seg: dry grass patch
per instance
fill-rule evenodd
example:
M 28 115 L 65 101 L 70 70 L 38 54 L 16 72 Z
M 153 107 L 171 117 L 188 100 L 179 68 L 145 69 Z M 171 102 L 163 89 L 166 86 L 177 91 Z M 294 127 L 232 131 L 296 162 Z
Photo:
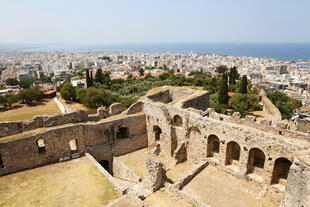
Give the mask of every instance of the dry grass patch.
M 16 104 L 14 105 L 14 109 L 4 111 L 3 109 L 0 113 L 0 122 L 7 121 L 32 120 L 34 116 L 47 114 L 48 115 L 53 115 L 61 113 L 61 112 L 54 100 L 47 100 L 39 103 L 33 106 L 31 106 L 24 104 Z
M 88 114 L 90 114 L 97 113 L 97 112 L 96 108 L 95 110 L 90 109 L 86 107 L 82 104 L 75 102 L 70 102 L 66 103 L 66 101 L 64 99 L 60 98 L 57 99 L 64 105 L 66 105 L 66 104 L 72 108 L 74 110 L 82 110 L 86 112 L 88 112 Z
M 81 158 L 62 163 L 55 164 L 5 176 L 0 178 L 0 207 L 4 207 L 8 206 L 17 207 L 23 206 L 24 207 L 39 207 L 43 206 L 48 207 L 64 206 L 68 207 L 72 206 L 77 207 L 91 206 L 94 207 L 101 207 L 106 205 L 113 200 L 121 196 L 119 192 L 115 190 L 114 186 L 110 183 L 86 157 Z

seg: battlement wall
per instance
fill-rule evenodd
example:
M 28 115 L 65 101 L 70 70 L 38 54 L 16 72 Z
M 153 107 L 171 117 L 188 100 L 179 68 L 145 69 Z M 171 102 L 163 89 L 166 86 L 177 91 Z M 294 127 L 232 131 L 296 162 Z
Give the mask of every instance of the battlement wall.
M 104 109 L 100 109 L 97 114 L 92 115 L 88 115 L 85 111 L 81 110 L 65 114 L 60 114 L 49 116 L 37 116 L 32 120 L 27 121 L 5 122 L 0 122 L 0 140 L 2 136 L 3 137 L 21 133 L 39 128 L 52 127 L 66 124 L 71 123 L 75 123 L 91 121 L 98 121 L 101 119 L 105 118 L 109 115 L 108 114 Z

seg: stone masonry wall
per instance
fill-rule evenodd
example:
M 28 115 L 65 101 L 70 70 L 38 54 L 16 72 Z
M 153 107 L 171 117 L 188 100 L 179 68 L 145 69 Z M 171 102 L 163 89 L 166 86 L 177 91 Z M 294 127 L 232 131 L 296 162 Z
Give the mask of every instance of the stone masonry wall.
M 50 127 L 67 124 L 69 123 L 80 122 L 85 122 L 89 119 L 85 111 L 77 111 L 72 113 L 64 114 L 59 114 L 51 116 L 38 116 L 36 117 L 32 120 L 27 121 L 5 122 L 0 122 L 0 138 L 3 137 L 12 135 L 32 130 L 39 128 Z
M 90 123 L 74 124 L 31 131 L 16 135 L 4 137 L 0 139 L 0 155 L 3 162 L 4 168 L 0 168 L 0 176 L 6 174 L 40 166 L 68 159 L 74 154 L 78 153 L 81 155 L 88 152 L 94 156 L 97 160 L 107 160 L 110 164 L 110 169 L 112 169 L 112 160 L 113 156 L 117 156 L 125 154 L 147 146 L 147 139 L 145 121 L 145 114 L 136 114 L 138 115 L 133 115 L 116 118 L 111 117 L 107 120 L 103 120 L 96 123 Z M 118 126 L 129 127 L 129 138 L 117 139 L 114 135 Z M 44 153 L 39 153 L 39 149 L 37 143 L 37 139 L 44 139 L 45 151 Z M 69 142 L 75 139 L 77 143 L 77 151 L 71 151 Z M 111 137 L 107 137 L 105 133 L 105 129 L 109 129 L 111 133 Z
M 267 96 L 263 96 L 262 98 L 263 106 L 263 111 L 265 115 L 268 120 L 272 121 L 272 125 L 275 125 L 282 120 L 282 116 L 278 108 L 269 100 Z
M 310 154 L 308 150 L 304 155 L 296 157 L 295 156 L 294 162 L 291 167 L 290 170 L 286 187 L 284 197 L 281 203 L 280 207 L 310 207 Z

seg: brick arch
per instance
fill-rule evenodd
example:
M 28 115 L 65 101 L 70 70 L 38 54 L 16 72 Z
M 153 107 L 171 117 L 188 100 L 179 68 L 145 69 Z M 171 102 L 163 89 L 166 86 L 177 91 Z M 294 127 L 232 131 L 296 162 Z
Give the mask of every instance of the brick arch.
M 182 117 L 178 115 L 175 115 L 172 120 L 172 126 L 175 126 L 182 127 L 183 123 Z
M 247 174 L 256 173 L 264 169 L 265 161 L 265 155 L 263 151 L 258 148 L 252 148 L 249 152 L 249 154 L 247 166 Z
M 277 159 L 276 160 L 274 166 L 272 175 L 271 184 L 276 184 L 283 183 L 280 181 L 285 181 L 287 178 L 291 164 L 293 163 L 286 158 L 282 157 L 281 157 Z
M 240 154 L 241 150 L 240 146 L 237 142 L 233 141 L 230 141 L 227 145 L 226 152 L 225 165 L 231 165 L 235 162 L 240 160 Z
M 207 157 L 214 157 L 214 155 L 220 152 L 220 141 L 218 137 L 216 135 L 212 134 L 208 136 L 207 153 Z
M 155 141 L 160 141 L 160 137 L 162 133 L 162 132 L 161 128 L 157 125 L 154 125 L 153 128 L 153 132 L 155 136 Z

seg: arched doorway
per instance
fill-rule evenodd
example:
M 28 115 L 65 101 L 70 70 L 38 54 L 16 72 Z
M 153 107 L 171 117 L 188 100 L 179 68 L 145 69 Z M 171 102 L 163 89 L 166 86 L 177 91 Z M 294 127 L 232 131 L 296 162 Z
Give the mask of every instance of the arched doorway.
M 207 153 L 207 157 L 214 157 L 215 154 L 219 153 L 220 147 L 220 143 L 219 138 L 215 135 L 210 135 L 208 138 Z
M 227 144 L 226 154 L 225 165 L 231 165 L 235 162 L 238 162 L 240 158 L 240 148 L 239 144 L 233 141 L 232 141 L 228 143 Z
M 153 131 L 155 135 L 155 141 L 160 141 L 160 137 L 162 133 L 162 131 L 160 127 L 156 125 L 154 126 L 153 127 Z
M 179 115 L 175 115 L 173 118 L 172 122 L 172 126 L 175 126 L 182 127 L 182 119 Z
M 109 162 L 110 161 L 104 160 L 100 161 L 99 163 L 107 172 L 112 173 L 110 171 L 110 167 Z
M 284 158 L 278 158 L 275 162 L 274 166 L 273 171 L 272 177 L 271 184 L 277 184 L 281 183 L 281 180 L 286 180 L 288 175 L 291 164 L 292 164 L 288 159 Z
M 120 127 L 117 132 L 117 139 L 122 139 L 129 138 L 129 129 L 126 127 Z
M 257 148 L 252 148 L 249 152 L 248 162 L 247 167 L 247 174 L 249 174 L 261 171 L 261 169 L 264 169 L 265 157 L 265 155 L 263 151 Z

